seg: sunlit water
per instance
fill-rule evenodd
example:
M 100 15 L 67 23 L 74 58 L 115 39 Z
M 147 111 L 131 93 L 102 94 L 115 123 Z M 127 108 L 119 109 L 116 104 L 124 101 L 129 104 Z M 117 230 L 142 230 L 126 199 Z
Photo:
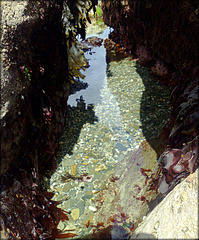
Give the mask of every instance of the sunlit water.
M 88 221 L 97 220 L 95 217 L 99 210 L 96 206 L 96 199 L 110 177 L 114 175 L 116 167 L 122 165 L 124 157 L 138 148 L 141 142 L 149 138 L 157 137 L 169 117 L 169 93 L 158 81 L 151 77 L 149 69 L 140 66 L 129 57 L 124 58 L 118 61 L 110 61 L 107 66 L 106 57 L 106 49 L 103 46 L 94 48 L 85 54 L 90 66 L 85 73 L 86 76 L 84 81 L 88 83 L 88 87 L 69 97 L 68 104 L 71 107 L 66 120 L 66 125 L 64 133 L 60 142 L 60 151 L 57 155 L 57 160 L 59 164 L 58 168 L 51 178 L 50 183 L 50 189 L 56 192 L 54 199 L 63 201 L 59 206 L 65 210 L 70 211 L 69 220 L 65 223 L 60 222 L 59 229 L 74 229 L 78 236 L 84 236 L 93 231 L 85 226 Z M 84 174 L 92 177 L 91 181 L 84 181 L 77 179 L 63 178 L 67 173 L 71 174 L 74 178 Z M 80 99 L 81 95 L 86 104 L 85 107 L 77 107 L 77 103 L 76 99 Z M 98 37 L 105 39 L 111 31 L 108 27 L 103 33 L 98 35 Z M 86 108 L 89 104 L 93 104 L 94 108 L 90 110 Z

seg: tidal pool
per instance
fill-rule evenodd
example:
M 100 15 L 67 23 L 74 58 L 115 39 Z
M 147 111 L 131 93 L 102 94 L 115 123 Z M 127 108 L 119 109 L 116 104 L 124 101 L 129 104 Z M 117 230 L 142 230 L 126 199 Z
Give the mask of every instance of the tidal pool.
M 148 211 L 147 202 L 142 203 L 139 199 L 146 191 L 146 177 L 140 169 L 152 169 L 156 166 L 158 140 L 154 140 L 160 135 L 162 129 L 170 118 L 169 95 L 169 90 L 162 86 L 150 73 L 149 69 L 141 66 L 128 56 L 117 60 L 110 61 L 111 51 L 108 59 L 106 50 L 103 45 L 99 47 L 94 47 L 85 53 L 90 66 L 84 74 L 86 75 L 84 82 L 88 83 L 88 87 L 70 95 L 68 102 L 69 108 L 65 129 L 60 141 L 60 149 L 57 155 L 58 168 L 50 180 L 50 190 L 55 192 L 54 200 L 62 201 L 58 206 L 69 212 L 69 221 L 59 223 L 59 228 L 65 231 L 71 229 L 77 234 L 77 238 L 89 236 L 99 229 L 113 224 L 115 230 L 111 233 L 117 235 L 118 228 L 127 235 L 135 221 L 139 221 Z M 111 30 L 107 28 L 100 34 L 91 35 L 106 39 Z

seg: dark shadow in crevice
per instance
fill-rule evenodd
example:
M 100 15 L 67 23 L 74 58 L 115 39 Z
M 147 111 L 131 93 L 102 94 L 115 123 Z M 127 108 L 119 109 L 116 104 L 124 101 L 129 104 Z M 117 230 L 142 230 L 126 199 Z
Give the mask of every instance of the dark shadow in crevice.
M 71 107 L 69 104 L 68 109 L 68 111 L 65 122 L 65 126 L 63 132 L 63 133 L 60 139 L 60 144 L 57 157 L 57 162 L 58 164 L 62 161 L 63 157 L 67 154 L 72 155 L 73 153 L 73 148 L 76 143 L 77 143 L 81 130 L 84 124 L 88 123 L 93 124 L 98 121 L 98 120 L 93 109 L 95 107 L 91 104 L 88 104 L 87 106 L 81 95 L 80 99 L 76 99 L 77 103 L 77 107 Z
M 144 67 L 139 64 L 136 64 L 136 70 L 142 79 L 145 89 L 142 95 L 140 111 L 140 119 L 142 124 L 141 128 L 144 136 L 147 141 L 156 152 L 158 158 L 165 148 L 167 144 L 163 134 L 165 126 L 170 119 L 171 111 L 169 100 L 170 91 L 169 87 L 163 85 L 150 73 L 150 69 L 148 67 L 148 72 L 146 75 L 147 67 Z
M 164 86 L 156 77 L 152 75 L 150 69 L 137 63 L 135 67 L 137 72 L 142 79 L 145 89 L 142 95 L 140 110 L 141 129 L 146 140 L 154 150 L 157 155 L 157 160 L 165 149 L 167 145 L 167 137 L 166 126 L 171 116 L 170 97 L 170 93 L 171 89 L 167 86 Z M 149 209 L 148 213 L 152 211 L 164 198 L 167 195 L 160 193 L 153 200 L 148 203 Z M 141 237 L 144 238 L 144 236 Z
M 69 95 L 75 94 L 76 92 L 81 90 L 84 89 L 85 89 L 89 86 L 88 83 L 82 81 L 78 79 L 74 79 L 74 82 L 72 83 L 70 83 L 69 91 Z
M 65 124 L 63 130 L 63 132 L 59 140 L 59 146 L 56 152 L 56 161 L 55 165 L 58 166 L 63 160 L 66 155 L 66 154 L 71 155 L 73 154 L 73 150 L 74 146 L 78 141 L 81 130 L 86 123 L 95 124 L 93 123 L 98 122 L 98 118 L 95 115 L 95 113 L 93 109 L 95 105 L 91 104 L 86 105 L 86 104 L 82 96 L 80 96 L 80 99 L 76 99 L 77 103 L 76 107 L 72 107 L 69 105 L 66 107 L 68 108 L 66 117 L 65 118 Z M 45 172 L 47 173 L 42 175 L 41 180 L 42 189 L 47 191 L 50 187 L 50 181 L 51 175 L 55 172 L 57 167 L 53 170 L 47 171 Z

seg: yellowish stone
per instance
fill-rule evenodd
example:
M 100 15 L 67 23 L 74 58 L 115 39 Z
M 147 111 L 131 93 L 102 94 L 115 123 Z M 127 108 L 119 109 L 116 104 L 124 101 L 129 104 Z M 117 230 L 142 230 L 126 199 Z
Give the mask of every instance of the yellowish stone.
M 96 163 L 100 160 L 97 159 L 92 160 L 93 163 Z
M 75 164 L 71 166 L 71 171 L 72 175 L 76 175 L 76 164 Z
M 79 219 L 80 210 L 77 208 L 75 209 L 73 209 L 71 213 L 72 218 L 75 220 Z
M 99 165 L 95 170 L 96 171 L 106 170 L 108 168 L 106 166 L 102 164 L 103 165 Z

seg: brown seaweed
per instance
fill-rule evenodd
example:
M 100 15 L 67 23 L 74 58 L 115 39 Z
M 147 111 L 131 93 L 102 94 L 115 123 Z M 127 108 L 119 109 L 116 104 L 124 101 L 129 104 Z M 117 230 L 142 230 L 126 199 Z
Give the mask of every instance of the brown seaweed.
M 57 228 L 59 221 L 67 221 L 68 219 L 67 212 L 60 209 L 56 206 L 60 203 L 51 200 L 54 194 L 50 192 L 43 192 L 40 190 L 38 182 L 35 182 L 31 175 L 24 171 L 25 170 L 20 170 L 17 175 L 19 175 L 13 181 L 12 185 L 6 189 L 2 188 L 0 201 L 1 207 L 1 229 L 4 229 L 9 239 L 43 239 L 66 238 L 76 235 L 72 233 L 63 233 Z

